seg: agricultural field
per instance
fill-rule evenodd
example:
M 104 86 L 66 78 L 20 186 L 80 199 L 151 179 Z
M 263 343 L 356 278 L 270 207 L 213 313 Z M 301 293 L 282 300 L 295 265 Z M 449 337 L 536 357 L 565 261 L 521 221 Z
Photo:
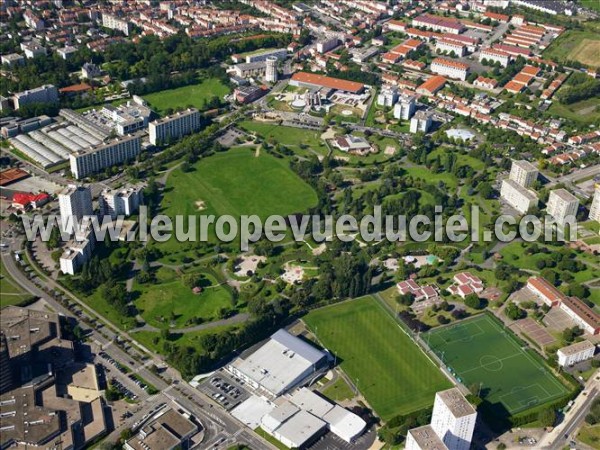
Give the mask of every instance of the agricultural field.
M 600 37 L 598 33 L 598 28 L 600 24 L 597 22 L 584 23 L 584 30 L 568 30 L 551 44 L 544 52 L 544 57 L 554 59 L 560 61 L 575 60 L 583 64 L 593 67 L 600 67 Z
M 19 286 L 10 275 L 2 263 L 0 263 L 0 308 L 11 305 L 18 305 L 31 299 L 33 297 L 29 293 Z
M 189 320 L 198 318 L 203 321 L 218 320 L 221 309 L 232 310 L 231 295 L 227 288 L 220 285 L 216 279 L 211 274 L 201 271 L 188 273 L 198 275 L 199 281 L 198 286 L 203 289 L 201 293 L 196 294 L 182 282 L 181 276 L 171 269 L 160 267 L 159 272 L 160 283 L 134 284 L 134 291 L 140 296 L 134 301 L 139 313 L 148 324 L 160 328 L 173 327 L 177 329 L 195 325 Z
M 313 311 L 306 316 L 304 321 L 315 334 L 323 346 L 335 354 L 341 367 L 361 392 L 378 415 L 385 421 L 397 415 L 410 413 L 432 405 L 435 392 L 451 387 L 451 384 L 440 371 L 373 297 L 368 296 Z
M 220 98 L 229 93 L 229 88 L 217 79 L 207 79 L 195 85 L 184 86 L 179 88 L 170 89 L 145 95 L 144 98 L 153 110 L 162 115 L 164 115 L 168 109 L 183 108 L 190 106 L 200 109 L 204 109 L 204 102 L 215 96 Z
M 482 315 L 462 322 L 433 330 L 424 335 L 424 339 L 452 373 L 467 386 L 480 384 L 482 397 L 491 404 L 498 415 L 513 415 L 531 408 L 560 398 L 568 394 L 568 390 L 550 371 L 541 360 L 524 350 L 511 333 L 503 328 L 501 324 L 488 315 Z
M 276 158 L 264 152 L 257 156 L 254 148 L 233 148 L 228 151 L 216 154 L 200 160 L 192 166 L 193 170 L 187 172 L 177 169 L 171 173 L 167 181 L 164 197 L 161 204 L 161 213 L 173 218 L 177 215 L 187 216 L 192 215 L 212 215 L 216 216 L 229 215 L 236 217 L 255 214 L 263 218 L 275 214 L 286 215 L 305 211 L 316 204 L 317 198 L 314 190 L 289 169 L 287 160 Z M 172 238 L 165 243 L 152 243 L 158 245 L 163 252 L 179 252 L 191 248 L 190 244 Z M 209 232 L 209 239 L 215 235 Z M 209 228 L 214 232 L 214 227 Z

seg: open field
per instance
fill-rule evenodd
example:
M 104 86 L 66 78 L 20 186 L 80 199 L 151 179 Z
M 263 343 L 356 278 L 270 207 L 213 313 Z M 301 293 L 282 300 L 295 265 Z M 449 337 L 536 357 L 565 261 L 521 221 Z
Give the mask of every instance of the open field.
M 207 79 L 198 84 L 180 87 L 181 88 L 170 89 L 145 95 L 144 98 L 155 111 L 163 115 L 167 109 L 184 108 L 188 106 L 192 106 L 202 110 L 204 106 L 204 102 L 215 96 L 221 98 L 229 92 L 229 88 L 217 79 Z
M 568 390 L 559 380 L 555 378 L 543 362 L 524 350 L 509 331 L 505 331 L 501 325 L 488 315 L 481 315 L 475 318 L 428 332 L 424 337 L 432 349 L 444 362 L 449 369 L 467 386 L 481 384 L 482 397 L 493 406 L 499 415 L 512 415 L 557 399 L 567 394 Z
M 593 67 L 600 67 L 600 38 L 596 29 L 599 23 L 595 22 L 584 23 L 584 30 L 569 30 L 564 33 L 551 44 L 544 52 L 544 57 L 554 59 L 561 61 L 574 60 Z
M 600 98 L 591 98 L 567 105 L 554 100 L 547 112 L 550 115 L 554 115 L 562 117 L 584 124 L 600 123 Z
M 596 0 L 580 0 L 579 3 L 583 6 L 590 9 L 600 12 L 600 1 Z
M 340 366 L 353 381 L 375 411 L 384 420 L 388 420 L 397 415 L 409 413 L 428 407 L 433 403 L 435 392 L 448 388 L 451 384 L 415 343 L 409 338 L 394 320 L 373 297 L 369 296 L 313 311 L 304 318 L 305 322 L 316 335 L 322 344 L 336 355 Z
M 164 272 L 160 284 L 154 284 L 134 285 L 134 289 L 141 294 L 135 302 L 139 312 L 147 323 L 160 328 L 167 328 L 172 325 L 176 328 L 181 328 L 194 325 L 188 322 L 194 318 L 199 318 L 205 321 L 215 320 L 219 318 L 219 309 L 224 308 L 230 309 L 232 305 L 230 292 L 224 287 L 219 285 L 217 280 L 211 275 L 201 271 L 191 273 L 196 273 L 202 276 L 199 286 L 204 290 L 200 293 L 195 295 L 191 289 L 184 285 L 179 276 L 172 269 L 161 268 L 160 271 Z
M 31 294 L 30 294 L 18 285 L 10 275 L 2 263 L 0 263 L 0 308 L 11 305 L 18 305 L 32 298 Z
M 164 197 L 161 204 L 161 213 L 174 217 L 178 215 L 212 215 L 218 216 L 229 215 L 238 218 L 242 215 L 257 215 L 264 219 L 268 216 L 276 214 L 286 215 L 305 211 L 316 204 L 317 199 L 315 191 L 289 169 L 287 160 L 276 158 L 264 152 L 256 157 L 254 148 L 233 148 L 226 152 L 216 154 L 198 161 L 189 173 L 178 169 L 172 172 L 168 178 Z M 165 252 L 176 252 L 193 248 L 189 243 L 179 242 L 174 238 L 158 245 Z M 210 226 L 208 238 L 214 237 L 214 227 Z
M 324 155 L 327 153 L 327 148 L 320 137 L 322 132 L 292 127 L 281 126 L 275 123 L 251 121 L 242 121 L 239 126 L 247 131 L 256 133 L 262 137 L 268 142 L 272 140 L 275 143 L 289 147 L 294 150 L 298 150 L 302 147 L 307 147 L 319 154 Z

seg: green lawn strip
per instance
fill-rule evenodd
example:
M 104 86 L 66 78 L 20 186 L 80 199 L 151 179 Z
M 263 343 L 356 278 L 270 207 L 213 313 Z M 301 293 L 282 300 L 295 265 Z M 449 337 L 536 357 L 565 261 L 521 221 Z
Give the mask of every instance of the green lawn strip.
M 343 377 L 339 376 L 337 380 L 331 385 L 321 392 L 328 398 L 337 402 L 347 400 L 352 398 L 355 396 L 353 391 Z

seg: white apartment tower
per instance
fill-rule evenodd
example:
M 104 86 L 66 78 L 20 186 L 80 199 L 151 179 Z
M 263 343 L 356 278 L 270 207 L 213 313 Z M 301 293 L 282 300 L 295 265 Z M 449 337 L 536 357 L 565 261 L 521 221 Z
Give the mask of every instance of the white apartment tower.
M 397 119 L 407 120 L 411 119 L 415 112 L 416 108 L 416 100 L 415 96 L 403 94 L 399 96 L 397 103 L 394 105 L 393 116 Z
M 278 58 L 275 56 L 270 56 L 266 58 L 266 72 L 265 77 L 266 81 L 272 83 L 276 83 L 278 79 L 277 66 L 278 62 Z
M 63 231 L 67 230 L 73 219 L 81 220 L 83 217 L 93 215 L 93 210 L 91 192 L 89 188 L 84 186 L 70 185 L 58 194 L 60 211 L 61 227 Z
M 473 406 L 468 402 L 458 388 L 453 388 L 436 393 L 431 422 L 431 427 L 448 448 L 450 450 L 469 450 L 476 422 L 477 413 Z
M 590 207 L 589 218 L 590 220 L 594 220 L 600 223 L 600 184 L 597 184 L 595 189 L 595 193 Z
M 425 425 L 408 431 L 405 444 L 405 450 L 447 450 L 448 448 L 432 428 L 431 425 Z
M 197 131 L 200 126 L 200 115 L 197 109 L 193 108 L 185 110 L 155 121 L 149 124 L 149 139 L 152 144 L 163 143 L 171 139 L 177 139 L 183 136 Z
M 549 199 L 547 205 L 547 211 L 558 223 L 563 224 L 567 217 L 575 217 L 577 213 L 579 205 L 579 200 L 565 189 L 558 189 L 550 192 Z
M 412 118 L 410 124 L 410 133 L 416 133 L 420 132 L 427 133 L 432 125 L 431 115 L 423 111 L 418 111 Z
M 110 216 L 113 220 L 118 216 L 129 216 L 137 212 L 141 204 L 143 204 L 143 194 L 141 186 L 132 186 L 114 190 L 108 189 L 102 191 L 99 197 L 100 216 Z
M 526 214 L 531 208 L 538 205 L 538 198 L 536 193 L 532 190 L 526 188 L 517 182 L 510 178 L 503 180 L 500 192 L 502 200 L 503 199 L 513 208 L 522 214 Z
M 513 161 L 509 178 L 525 188 L 529 188 L 536 180 L 539 172 L 537 168 L 531 163 L 527 161 L 523 160 Z

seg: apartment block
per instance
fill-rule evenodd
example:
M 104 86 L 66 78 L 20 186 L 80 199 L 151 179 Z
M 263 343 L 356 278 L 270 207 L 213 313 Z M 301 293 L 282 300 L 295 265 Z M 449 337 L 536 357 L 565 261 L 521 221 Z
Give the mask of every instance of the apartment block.
M 58 196 L 61 224 L 62 230 L 67 230 L 73 219 L 77 219 L 79 222 L 83 217 L 93 215 L 93 209 L 91 192 L 89 188 L 84 186 L 70 185 L 59 193 Z
M 547 213 L 551 215 L 558 223 L 563 224 L 568 217 L 575 217 L 577 213 L 579 205 L 579 200 L 565 189 L 558 189 L 550 192 L 549 199 L 547 205 Z
M 432 415 L 431 423 L 431 427 L 449 449 L 450 450 L 469 450 L 476 422 L 477 413 L 473 406 L 468 402 L 458 388 L 452 388 L 447 390 L 436 393 Z
M 509 178 L 517 183 L 522 186 L 526 188 L 530 187 L 537 179 L 539 171 L 533 164 L 527 161 L 523 160 L 513 161 Z
M 462 80 L 464 81 L 467 77 L 469 70 L 469 65 L 456 61 L 448 59 L 442 58 L 435 58 L 431 64 L 431 71 L 437 74 L 447 76 L 451 78 Z
M 200 126 L 200 115 L 197 109 L 193 108 L 185 110 L 155 121 L 149 124 L 149 140 L 154 145 L 166 142 L 170 140 L 175 140 L 192 133 L 198 130 Z
M 412 118 L 415 113 L 416 105 L 416 98 L 415 96 L 403 94 L 398 99 L 397 103 L 395 104 L 393 114 L 396 119 L 408 120 Z M 428 127 L 426 124 L 426 128 Z
M 101 192 L 99 199 L 100 216 L 109 216 L 114 219 L 118 216 L 129 216 L 136 213 L 143 202 L 143 186 L 129 186 L 118 189 L 107 189 Z
M 585 340 L 562 348 L 557 351 L 558 363 L 561 367 L 571 366 L 579 362 L 591 359 L 594 355 L 596 347 L 589 340 Z
M 102 16 L 102 26 L 107 28 L 120 31 L 128 37 L 130 30 L 130 25 L 128 21 L 117 17 L 117 16 L 111 14 L 103 13 Z
M 501 198 L 506 201 L 509 205 L 521 214 L 525 214 L 533 207 L 538 205 L 538 199 L 537 194 L 533 191 L 524 187 L 512 179 L 503 180 L 501 187 Z
M 97 173 L 109 167 L 135 159 L 141 150 L 141 139 L 137 136 L 121 137 L 107 143 L 87 149 L 81 150 L 73 153 L 69 156 L 71 173 L 75 179 L 80 179 L 94 173 Z
M 15 111 L 26 105 L 38 103 L 58 103 L 58 89 L 53 85 L 44 85 L 37 88 L 20 92 L 14 94 L 13 100 Z
M 431 127 L 432 122 L 431 115 L 423 111 L 418 111 L 412 118 L 410 124 L 410 133 L 416 133 L 420 132 L 427 133 Z

